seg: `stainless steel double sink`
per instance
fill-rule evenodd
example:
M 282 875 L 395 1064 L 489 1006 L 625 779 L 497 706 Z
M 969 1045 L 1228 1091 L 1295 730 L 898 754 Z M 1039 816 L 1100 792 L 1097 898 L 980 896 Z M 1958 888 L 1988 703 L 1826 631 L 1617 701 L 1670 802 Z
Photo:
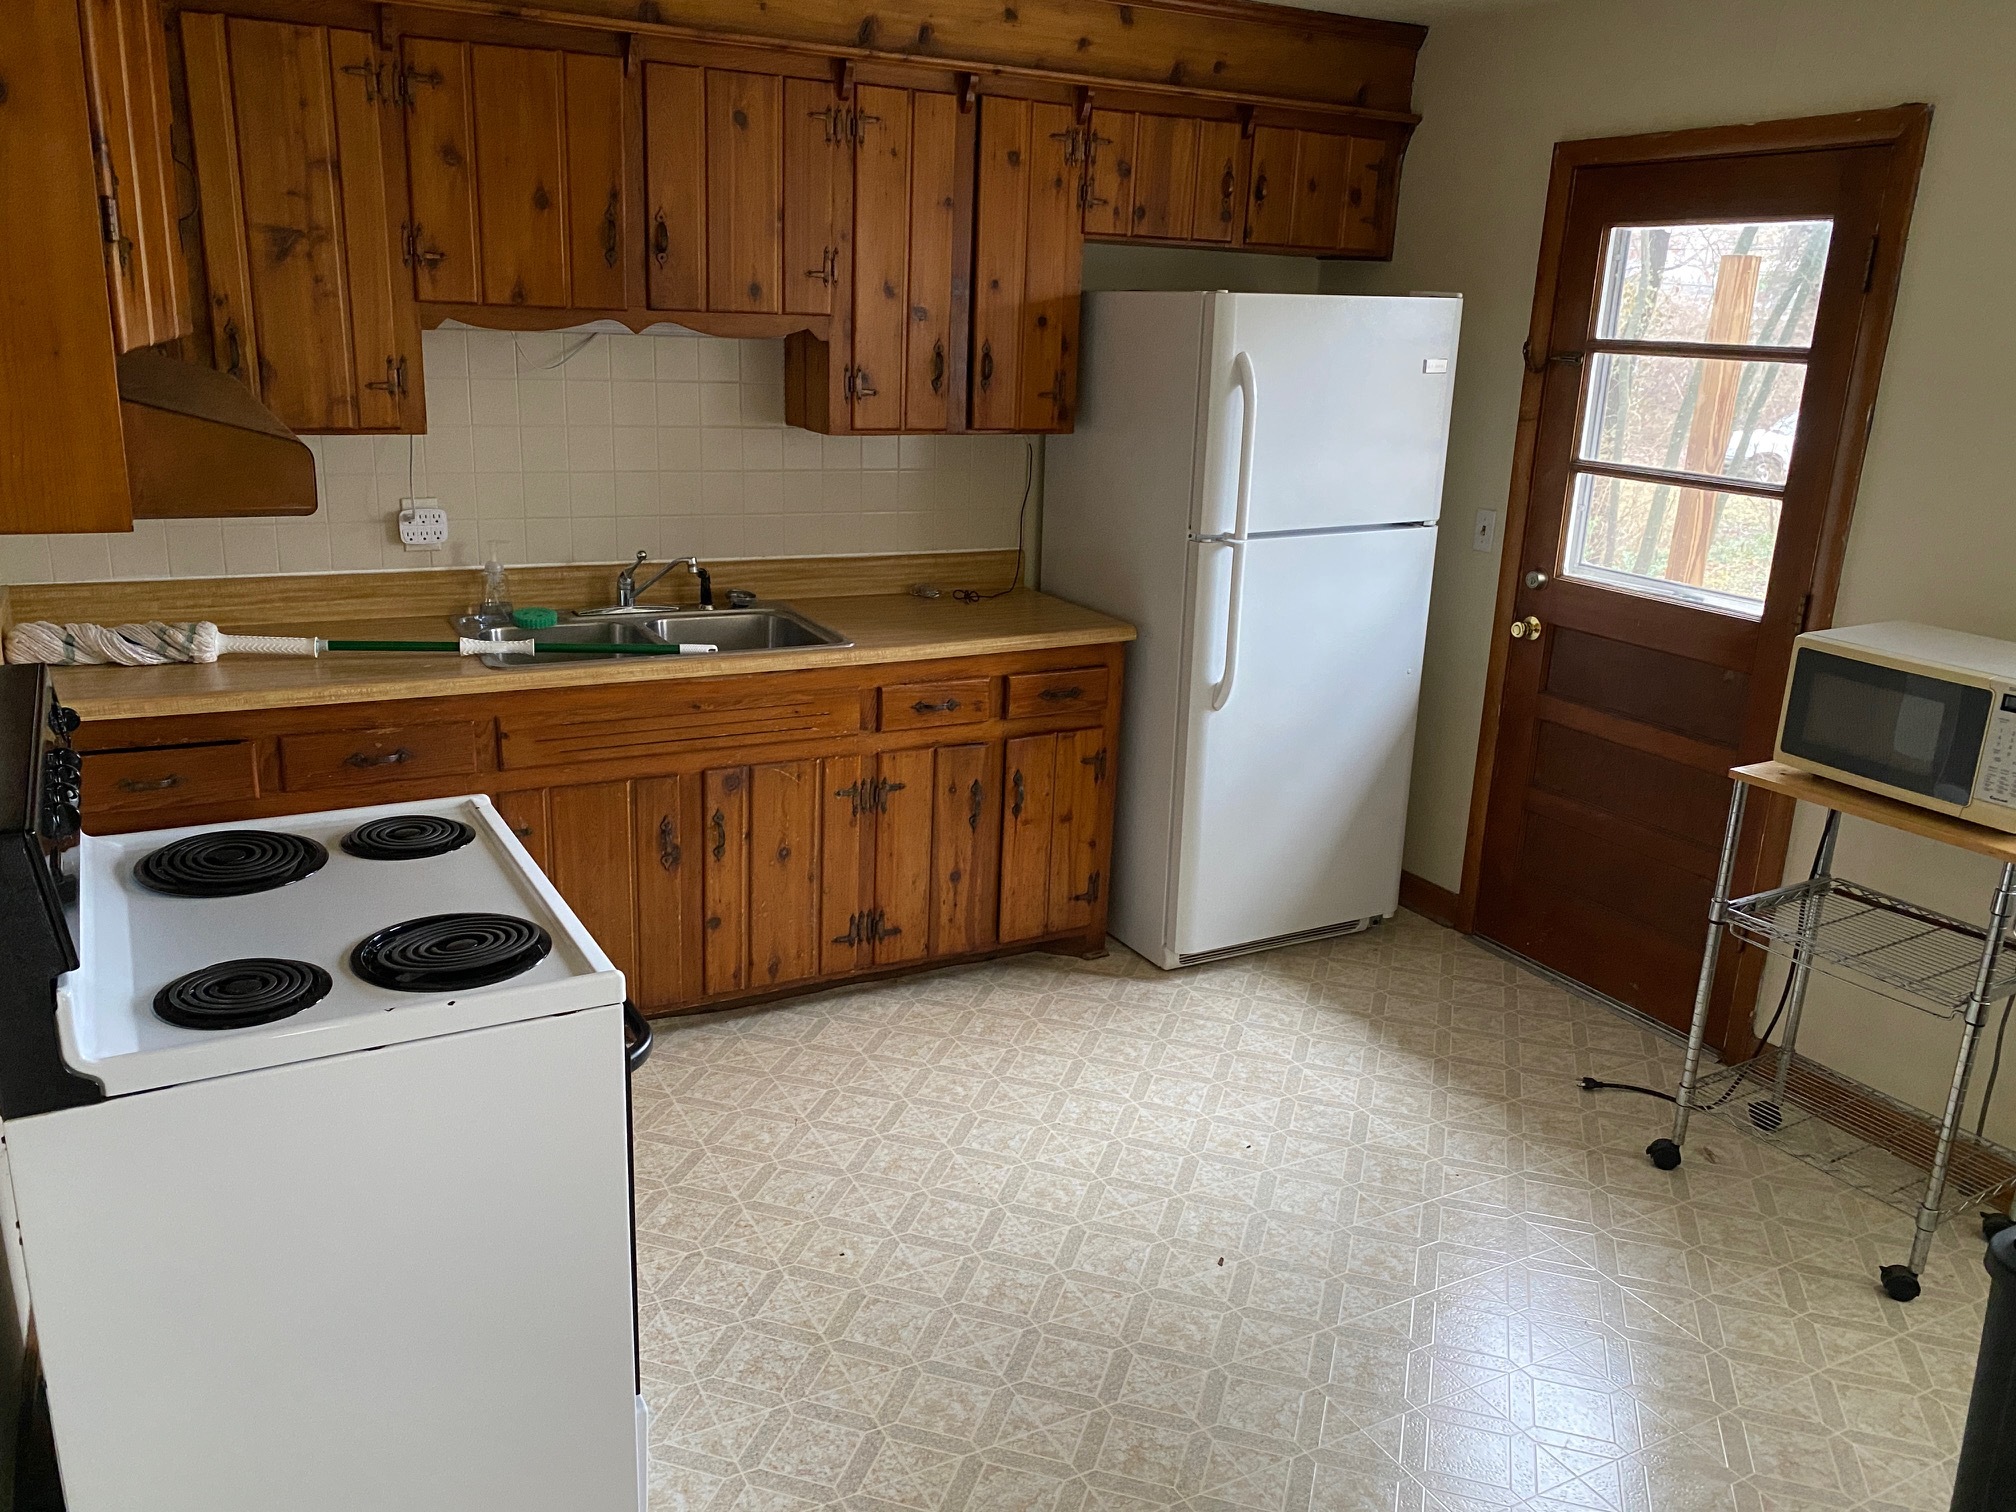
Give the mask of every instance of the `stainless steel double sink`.
M 649 609 L 584 611 L 565 615 L 557 625 L 539 630 L 493 629 L 478 638 L 495 641 L 534 640 L 541 643 L 612 649 L 567 653 L 566 662 L 623 657 L 619 648 L 628 645 L 713 645 L 720 655 L 797 648 L 844 647 L 853 644 L 847 638 L 783 605 L 759 605 L 743 608 L 679 610 Z M 502 668 L 523 667 L 536 658 L 501 653 L 480 658 L 487 666 Z

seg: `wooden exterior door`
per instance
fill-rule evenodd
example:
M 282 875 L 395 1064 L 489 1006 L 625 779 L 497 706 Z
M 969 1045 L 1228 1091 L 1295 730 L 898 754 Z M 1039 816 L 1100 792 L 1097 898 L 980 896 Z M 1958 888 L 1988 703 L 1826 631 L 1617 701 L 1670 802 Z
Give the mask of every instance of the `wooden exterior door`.
M 1792 637 L 1829 612 L 1915 168 L 1914 147 L 1894 142 L 1588 164 L 1554 187 L 1562 207 L 1544 318 L 1537 312 L 1530 492 L 1499 619 L 1501 681 L 1476 895 L 1476 932 L 1676 1027 L 1689 1019 L 1728 795 L 1728 768 L 1770 755 Z M 1748 839 L 1746 882 L 1783 864 L 1783 816 L 1772 839 L 1761 825 Z M 1912 160 L 1899 189 L 1899 154 Z

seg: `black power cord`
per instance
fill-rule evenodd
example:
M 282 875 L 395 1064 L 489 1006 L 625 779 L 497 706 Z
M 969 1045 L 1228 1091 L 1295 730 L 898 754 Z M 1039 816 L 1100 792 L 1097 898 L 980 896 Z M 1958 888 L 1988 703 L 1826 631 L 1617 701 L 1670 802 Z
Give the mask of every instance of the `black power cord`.
M 970 589 L 954 589 L 950 596 L 960 602 L 971 604 L 999 598 L 1013 592 L 1021 583 L 1026 552 L 1026 514 L 1033 487 L 1034 441 L 1025 442 L 1025 481 L 1018 516 L 1017 562 L 1014 575 L 1007 587 L 989 594 Z

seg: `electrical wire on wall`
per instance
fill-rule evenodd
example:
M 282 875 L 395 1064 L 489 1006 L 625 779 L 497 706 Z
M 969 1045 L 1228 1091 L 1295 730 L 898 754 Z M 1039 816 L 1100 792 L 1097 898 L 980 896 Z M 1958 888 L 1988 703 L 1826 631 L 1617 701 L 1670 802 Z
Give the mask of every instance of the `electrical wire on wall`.
M 951 596 L 958 601 L 971 604 L 990 600 L 1005 596 L 1020 586 L 1023 575 L 1026 552 L 1026 531 L 1027 513 L 1033 489 L 1034 463 L 1036 444 L 1033 439 L 1025 442 L 1025 477 L 1018 514 L 1016 560 L 1015 570 L 1009 584 L 1001 590 L 985 593 L 970 589 L 954 589 Z

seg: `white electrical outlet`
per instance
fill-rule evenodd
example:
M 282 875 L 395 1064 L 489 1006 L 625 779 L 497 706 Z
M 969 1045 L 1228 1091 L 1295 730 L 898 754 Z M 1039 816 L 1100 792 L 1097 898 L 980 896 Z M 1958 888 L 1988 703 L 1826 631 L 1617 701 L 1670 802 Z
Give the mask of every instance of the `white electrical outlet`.
M 1474 550 L 1480 552 L 1490 552 L 1496 549 L 1498 541 L 1498 513 L 1493 510 L 1479 510 L 1476 514 L 1473 527 L 1472 544 Z
M 449 523 L 447 513 L 434 498 L 408 498 L 401 500 L 402 507 L 398 517 L 400 539 L 408 551 L 429 551 L 437 549 L 447 542 Z

